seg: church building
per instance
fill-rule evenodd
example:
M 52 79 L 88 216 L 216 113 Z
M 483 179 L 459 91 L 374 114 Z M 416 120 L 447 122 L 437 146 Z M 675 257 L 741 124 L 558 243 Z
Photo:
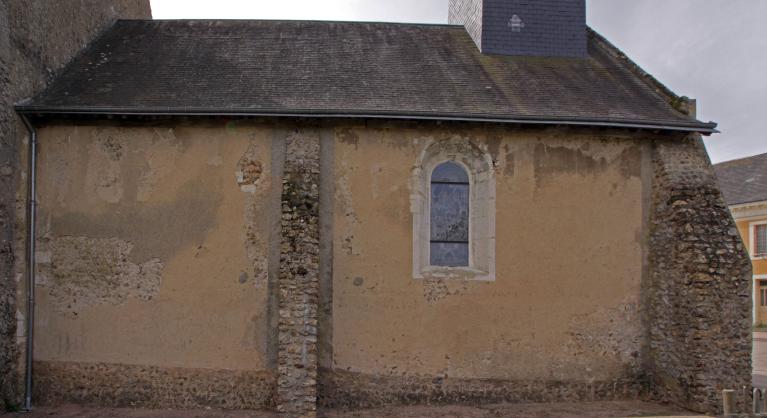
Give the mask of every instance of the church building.
M 291 416 L 313 416 L 322 407 L 363 408 L 401 404 L 530 402 L 653 398 L 705 413 L 719 409 L 722 388 L 750 387 L 751 270 L 748 256 L 719 189 L 701 137 L 716 133 L 716 123 L 697 120 L 694 100 L 676 95 L 587 25 L 585 0 L 449 0 L 449 24 L 250 20 L 119 20 L 110 25 L 68 64 L 46 89 L 14 106 L 29 128 L 20 172 L 30 184 L 28 216 L 20 220 L 33 269 L 21 269 L 33 287 L 19 298 L 20 350 L 31 347 L 30 388 L 34 403 L 72 402 L 111 406 L 276 410 Z

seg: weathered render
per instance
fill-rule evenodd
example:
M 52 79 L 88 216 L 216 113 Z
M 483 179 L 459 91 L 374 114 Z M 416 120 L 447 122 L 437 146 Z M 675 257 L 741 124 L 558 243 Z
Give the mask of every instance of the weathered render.
M 197 21 L 120 21 L 81 54 L 51 88 L 15 108 L 32 120 L 39 134 L 37 273 L 38 312 L 34 360 L 36 402 L 75 402 L 120 406 L 276 409 L 286 416 L 316 416 L 318 408 L 361 408 L 395 404 L 620 399 L 644 397 L 671 401 L 697 411 L 717 411 L 721 389 L 749 387 L 749 270 L 746 256 L 720 194 L 698 134 L 711 134 L 717 124 L 695 120 L 692 102 L 674 95 L 594 32 L 583 27 L 587 57 L 483 55 L 461 26 L 373 23 L 369 22 Z M 470 262 L 444 265 L 431 260 L 434 169 L 447 161 L 464 171 L 461 227 Z M 454 13 L 471 13 L 477 2 L 454 2 Z M 581 5 L 575 0 L 538 0 L 552 7 Z M 563 10 L 574 28 L 581 28 L 580 14 Z
M 700 410 L 710 408 L 717 399 L 696 399 L 651 370 L 666 370 L 682 350 L 698 350 L 701 357 L 722 351 L 720 369 L 708 365 L 689 378 L 713 397 L 712 385 L 742 384 L 733 356 L 749 367 L 744 335 L 733 335 L 732 347 L 708 347 L 701 338 L 670 340 L 661 333 L 677 334 L 694 320 L 716 332 L 741 317 L 739 299 L 748 297 L 748 282 L 727 274 L 734 266 L 722 263 L 706 286 L 730 280 L 734 296 L 701 289 L 710 302 L 697 298 L 700 308 L 685 316 L 665 311 L 657 294 L 688 289 L 688 271 L 674 272 L 660 256 L 685 260 L 676 238 L 680 204 L 660 205 L 675 184 L 668 173 L 669 148 L 689 154 L 705 186 L 707 161 L 693 142 L 670 136 L 637 136 L 629 132 L 410 123 L 333 123 L 316 127 L 265 120 L 212 122 L 121 124 L 61 122 L 40 128 L 40 158 L 39 317 L 36 356 L 36 394 L 42 402 L 76 401 L 114 405 L 185 407 L 268 408 L 277 403 L 293 413 L 312 403 L 315 380 L 321 407 L 369 407 L 394 403 L 530 401 L 616 399 L 654 393 Z M 430 144 L 455 138 L 475 144 L 494 161 L 497 193 L 497 247 L 503 250 L 494 281 L 411 278 L 411 172 L 421 150 Z M 332 275 L 320 275 L 318 217 L 332 216 Z M 723 247 L 737 261 L 742 248 L 721 217 L 722 222 L 711 234 L 728 238 Z M 333 176 L 317 177 L 321 142 Z M 317 311 L 320 289 L 332 289 L 331 307 Z M 269 330 L 271 304 L 279 305 L 279 335 Z M 332 191 L 334 204 L 319 211 L 319 190 Z M 317 323 L 328 323 L 324 341 L 317 342 Z M 278 259 L 268 250 L 276 239 L 283 240 Z M 715 208 L 719 193 L 714 189 L 703 199 Z M 249 385 L 219 385 L 221 381 L 249 381 Z M 598 226 L 580 220 L 599 214 Z M 728 302 L 732 319 L 718 312 Z M 324 361 L 312 360 L 324 346 Z M 679 370 L 694 370 L 694 364 L 679 364 Z M 696 200 L 689 207 L 709 211 Z M 695 263 L 674 261 L 686 269 Z M 273 223 L 282 224 L 275 239 Z M 699 242 L 702 255 L 710 248 Z M 566 296 L 568 303 L 552 303 Z
M 117 406 L 261 408 L 272 406 L 275 376 L 267 358 L 268 328 L 269 267 L 280 263 L 268 254 L 273 241 L 270 223 L 280 218 L 269 203 L 280 194 L 282 178 L 272 172 L 272 131 L 246 123 L 220 121 L 203 124 L 141 126 L 83 125 L 41 127 L 38 139 L 47 145 L 39 153 L 38 301 L 35 358 L 35 393 L 44 401 L 86 401 Z
M 116 18 L 151 18 L 149 2 L 145 0 L 123 0 L 106 2 L 95 0 L 48 1 L 42 0 L 5 0 L 0 3 L 0 397 L 5 405 L 11 406 L 19 404 L 21 392 L 19 354 L 24 345 L 24 305 L 22 301 L 20 281 L 24 256 L 23 246 L 25 177 L 21 173 L 19 163 L 23 157 L 24 140 L 26 132 L 19 118 L 14 113 L 13 104 L 42 90 L 59 70 L 95 36 Z
M 650 186 L 641 161 L 649 156 L 648 144 L 623 134 L 587 133 L 564 129 L 518 129 L 484 126 L 476 127 L 395 130 L 345 129 L 335 145 L 336 188 L 333 296 L 333 367 L 323 379 L 325 405 L 363 407 L 396 402 L 464 402 L 607 398 L 637 395 L 642 387 L 639 359 L 643 344 L 639 307 L 644 247 L 641 237 L 644 213 L 643 188 Z M 495 164 L 497 196 L 496 245 L 502 256 L 497 259 L 495 281 L 448 279 L 413 280 L 410 269 L 410 245 L 410 223 L 409 179 L 419 152 L 431 143 L 453 139 L 474 143 L 489 154 Z M 603 221 L 598 227 L 578 221 L 596 210 Z M 567 294 L 568 304 L 550 303 Z

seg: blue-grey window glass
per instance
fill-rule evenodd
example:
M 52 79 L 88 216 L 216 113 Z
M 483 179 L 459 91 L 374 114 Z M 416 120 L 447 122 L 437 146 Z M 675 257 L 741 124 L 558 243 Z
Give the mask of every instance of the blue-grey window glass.
M 436 266 L 468 266 L 469 240 L 469 178 L 464 168 L 457 164 L 449 161 L 438 165 L 432 173 L 431 182 L 430 223 L 430 264 Z

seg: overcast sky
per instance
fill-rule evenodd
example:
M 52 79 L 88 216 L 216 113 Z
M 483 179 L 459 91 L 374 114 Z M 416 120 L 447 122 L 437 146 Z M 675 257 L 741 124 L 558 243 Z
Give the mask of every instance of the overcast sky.
M 717 162 L 767 152 L 767 135 L 762 127 L 767 121 L 767 8 L 767 0 L 587 0 L 588 23 L 624 51 L 631 58 L 678 94 L 698 99 L 698 119 L 718 122 L 721 133 L 705 139 L 712 161 Z M 151 0 L 153 16 L 157 19 L 173 19 L 180 18 L 349 20 L 438 23 L 447 22 L 447 0 L 280 0 Z

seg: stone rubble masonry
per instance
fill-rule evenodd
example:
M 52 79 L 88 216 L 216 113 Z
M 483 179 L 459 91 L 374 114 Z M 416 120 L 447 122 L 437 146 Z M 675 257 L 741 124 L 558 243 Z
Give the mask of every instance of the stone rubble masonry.
M 135 407 L 165 409 L 184 409 L 207 408 L 261 410 L 273 409 L 273 391 L 275 378 L 272 372 L 264 371 L 178 368 L 107 363 L 60 362 L 36 361 L 34 365 L 34 401 L 40 405 L 53 405 L 69 403 L 97 405 L 103 407 Z
M 19 283 L 23 276 L 26 192 L 25 179 L 19 169 L 21 160 L 24 156 L 26 131 L 13 109 L 14 103 L 40 92 L 59 70 L 96 35 L 116 18 L 151 18 L 149 0 L 79 0 L 57 1 L 35 0 L 2 0 L 0 4 L 0 407 L 19 405 L 23 390 L 21 378 L 23 374 L 24 320 L 23 286 Z
M 696 411 L 711 413 L 721 412 L 721 389 L 733 389 L 740 393 L 743 388 L 750 389 L 751 383 L 750 287 L 751 265 L 732 218 L 718 188 L 714 173 L 700 137 L 692 135 L 683 140 L 656 141 L 654 149 L 653 164 L 654 169 L 653 206 L 651 217 L 650 257 L 651 269 L 648 321 L 650 343 L 648 372 L 652 377 L 654 389 L 661 398 Z M 745 411 L 750 401 L 746 396 L 739 396 L 739 411 Z
M 296 417 L 316 417 L 317 395 L 317 339 L 319 288 L 319 195 L 320 140 L 318 133 L 305 130 L 300 130 L 288 135 L 286 142 L 286 155 L 283 175 L 280 271 L 279 278 L 279 313 L 277 410 L 287 416 Z
M 540 402 L 577 402 L 603 400 L 648 399 L 652 394 L 642 376 L 629 374 L 606 381 L 513 380 L 493 379 L 471 379 L 419 376 L 376 376 L 340 370 L 327 370 L 321 367 L 319 406 L 323 408 L 356 409 L 367 409 L 395 405 L 467 405 Z

